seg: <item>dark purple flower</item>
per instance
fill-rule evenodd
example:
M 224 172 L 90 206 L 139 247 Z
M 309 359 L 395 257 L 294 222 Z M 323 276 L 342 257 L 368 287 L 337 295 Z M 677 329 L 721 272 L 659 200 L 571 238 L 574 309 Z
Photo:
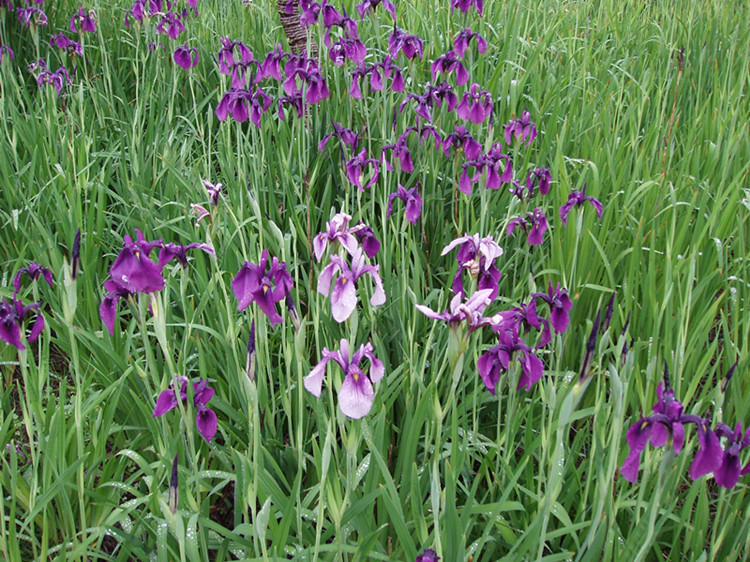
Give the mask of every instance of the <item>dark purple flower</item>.
M 356 186 L 362 191 L 372 186 L 377 181 L 379 174 L 379 166 L 378 161 L 372 158 L 368 158 L 364 148 L 358 155 L 346 162 L 346 166 L 347 176 L 350 182 Z M 369 165 L 373 168 L 373 172 L 369 181 L 363 186 L 364 174 L 364 168 Z
M 330 94 L 325 80 L 316 67 L 309 71 L 297 67 L 293 72 L 287 73 L 288 77 L 283 84 L 284 91 L 287 95 L 291 95 L 296 92 L 305 89 L 305 101 L 309 104 L 313 105 L 324 99 L 328 98 Z M 296 80 L 297 76 L 302 79 L 302 86 L 298 88 Z
M 733 488 L 737 483 L 740 476 L 750 473 L 750 461 L 742 468 L 739 455 L 742 450 L 750 445 L 750 426 L 743 435 L 741 422 L 738 422 L 734 431 L 724 424 L 720 424 L 718 429 L 727 439 L 727 443 L 724 449 L 720 466 L 714 470 L 714 477 L 718 485 L 727 488 Z
M 94 33 L 96 32 L 96 13 L 92 10 L 86 11 L 84 7 L 79 7 L 78 12 L 71 17 L 69 25 L 70 32 L 78 33 L 78 26 L 80 23 L 80 31 Z
M 335 359 L 345 373 L 345 377 L 338 394 L 339 407 L 344 414 L 353 419 L 359 419 L 368 414 L 371 409 L 374 398 L 374 392 L 373 383 L 377 382 L 383 378 L 385 371 L 383 363 L 374 356 L 372 343 L 363 344 L 351 357 L 349 342 L 345 339 L 340 339 L 339 351 L 333 352 L 323 348 L 321 360 L 304 379 L 304 387 L 315 396 L 319 397 L 322 390 L 322 384 L 328 362 Z M 369 372 L 365 374 L 360 365 L 364 358 L 368 358 L 370 365 Z
M 19 270 L 13 279 L 14 293 L 14 297 L 20 291 L 21 285 L 21 279 L 24 274 L 28 275 L 31 279 L 35 281 L 42 277 L 52 289 L 53 285 L 53 274 L 49 269 L 33 261 L 31 264 Z
M 482 123 L 491 113 L 493 109 L 493 101 L 490 92 L 486 90 L 482 90 L 478 84 L 472 84 L 470 92 L 465 93 L 462 99 L 456 107 L 456 114 L 464 121 L 470 120 L 476 124 Z
M 176 40 L 179 35 L 185 30 L 185 28 L 181 20 L 180 15 L 172 12 L 166 12 L 157 26 L 157 34 L 161 35 L 162 33 L 166 33 L 171 39 Z
M 78 228 L 76 233 L 72 247 L 71 254 L 71 278 L 75 283 L 80 267 L 80 254 L 81 234 L 81 230 L 82 229 Z
M 466 129 L 463 125 L 455 126 L 455 132 L 446 136 L 443 142 L 443 150 L 446 157 L 450 157 L 450 149 L 456 146 L 456 150 L 462 149 L 468 160 L 475 160 L 481 156 L 481 146 Z
M 585 183 L 582 191 L 574 190 L 570 194 L 566 203 L 561 206 L 560 211 L 560 216 L 565 226 L 567 222 L 568 215 L 572 208 L 576 206 L 581 206 L 584 202 L 588 201 L 592 204 L 596 211 L 599 219 L 601 219 L 603 207 L 600 201 L 593 197 L 589 197 L 585 195 L 586 187 Z
M 540 341 L 536 347 L 539 348 L 543 347 L 551 341 L 552 334 L 549 322 L 546 318 L 540 318 L 537 313 L 536 302 L 537 298 L 532 298 L 528 305 L 522 304 L 512 309 L 501 312 L 497 315 L 498 322 L 492 329 L 497 332 L 502 331 L 509 331 L 519 335 L 528 333 L 532 327 L 542 333 Z
M 521 117 L 510 121 L 510 123 L 505 126 L 505 138 L 506 144 L 510 145 L 514 135 L 516 140 L 520 139 L 522 143 L 527 140 L 526 146 L 529 146 L 531 142 L 537 137 L 537 131 L 535 123 L 530 121 L 530 113 L 525 110 L 522 113 Z
M 459 86 L 465 84 L 469 79 L 468 72 L 462 63 L 457 57 L 455 52 L 451 50 L 451 51 L 439 56 L 431 65 L 432 78 L 434 82 L 437 78 L 438 73 L 447 74 L 455 70 L 456 74 L 457 83 Z
M 423 553 L 417 556 L 415 562 L 439 562 L 440 558 L 434 550 L 432 549 L 425 548 Z
M 352 231 L 353 229 L 348 228 L 348 224 L 352 217 L 344 213 L 337 213 L 331 220 L 327 222 L 326 231 L 318 234 L 313 240 L 313 248 L 314 254 L 318 262 L 320 262 L 327 246 L 330 243 L 337 243 L 344 247 L 350 255 L 354 254 L 358 246 L 357 241 Z
M 218 427 L 217 417 L 214 411 L 205 406 L 214 394 L 214 389 L 208 387 L 208 381 L 200 378 L 198 382 L 193 384 L 193 403 L 196 408 L 196 427 L 208 444 L 216 434 Z M 156 402 L 152 417 L 156 418 L 176 408 L 179 402 L 187 404 L 187 388 L 188 378 L 182 375 L 179 379 L 180 387 L 178 400 L 177 391 L 173 388 L 169 388 L 161 392 Z
M 263 113 L 267 111 L 271 104 L 272 100 L 260 87 L 255 90 L 233 88 L 226 92 L 216 109 L 216 114 L 220 121 L 224 121 L 230 113 L 236 121 L 243 122 L 250 118 L 253 123 L 256 127 L 260 127 L 260 119 Z
M 699 448 L 690 467 L 690 475 L 691 479 L 696 480 L 702 476 L 717 471 L 722 465 L 724 452 L 721 446 L 719 435 L 710 429 L 708 420 L 702 420 L 696 425 Z
M 280 96 L 278 99 L 278 115 L 282 122 L 286 120 L 285 114 L 283 110 L 284 106 L 290 108 L 296 112 L 298 118 L 302 118 L 304 114 L 305 104 L 302 92 L 297 92 L 289 96 Z
M 533 298 L 540 298 L 548 304 L 550 309 L 550 321 L 556 333 L 561 333 L 565 332 L 569 324 L 569 312 L 572 307 L 572 303 L 569 297 L 567 289 L 562 289 L 558 282 L 556 289 L 552 289 L 551 280 L 548 286 L 548 293 L 532 293 Z
M 386 157 L 386 152 L 390 150 L 399 161 L 401 170 L 408 173 L 412 172 L 414 168 L 411 156 L 411 153 L 406 143 L 408 132 L 400 136 L 395 144 L 391 144 L 383 145 L 381 149 L 381 155 L 384 160 L 387 170 L 393 171 L 394 169 Z
M 454 249 L 460 246 L 457 256 L 459 267 L 452 286 L 453 292 L 464 297 L 465 293 L 462 278 L 463 271 L 468 270 L 472 277 L 477 278 L 478 282 L 477 288 L 481 290 L 490 289 L 489 299 L 494 300 L 498 294 L 499 286 L 500 272 L 495 264 L 495 260 L 503 254 L 503 250 L 494 240 L 491 235 L 481 239 L 478 233 L 472 236 L 466 234 L 446 245 L 440 255 L 445 255 Z
M 272 325 L 278 324 L 283 320 L 276 310 L 275 303 L 282 301 L 294 284 L 284 262 L 279 262 L 277 258 L 273 257 L 270 270 L 266 273 L 266 266 L 268 259 L 268 250 L 264 249 L 258 266 L 246 261 L 231 283 L 235 295 L 239 302 L 237 310 L 241 311 L 248 307 L 252 302 L 256 302 L 261 311 L 267 315 Z
M 153 248 L 163 245 L 161 240 L 150 242 L 146 241 L 140 230 L 136 229 L 137 237 L 135 242 L 129 235 L 125 235 L 122 248 L 111 268 L 109 273 L 112 281 L 120 287 L 131 293 L 152 293 L 162 289 L 165 282 L 161 272 L 161 268 L 148 257 Z
M 521 340 L 518 333 L 501 330 L 498 333 L 499 343 L 483 354 L 479 359 L 477 364 L 479 373 L 487 389 L 494 395 L 497 383 L 501 375 L 509 370 L 509 366 L 515 352 L 519 352 L 518 359 L 521 365 L 522 372 L 519 378 L 518 389 L 524 388 L 529 391 L 532 385 L 542 378 L 544 367 L 542 361 L 533 353 L 532 349 Z
M 380 242 L 376 235 L 371 227 L 361 222 L 359 224 L 351 228 L 350 232 L 356 236 L 360 243 L 366 255 L 371 259 L 375 257 L 379 251 L 380 247 Z
M 535 187 L 538 185 L 541 195 L 548 195 L 552 178 L 550 171 L 546 168 L 530 169 L 526 182 L 526 188 L 530 197 L 535 193 Z
M 365 46 L 358 37 L 350 37 L 345 35 L 334 42 L 328 45 L 329 49 L 329 58 L 338 66 L 342 66 L 347 58 L 352 61 L 358 66 L 363 66 L 367 51 Z
M 189 48 L 186 41 L 184 45 L 176 49 L 173 56 L 175 63 L 184 69 L 188 69 L 196 66 L 198 61 L 198 50 L 194 47 Z
M 248 342 L 247 355 L 246 372 L 250 381 L 254 381 L 255 375 L 256 351 L 256 337 L 255 318 L 251 322 L 250 332 Z M 290 298 L 288 293 L 286 298 Z
M 381 279 L 378 273 L 380 265 L 374 266 L 365 264 L 363 248 L 358 248 L 351 257 L 351 268 L 343 257 L 335 254 L 330 256 L 330 263 L 321 272 L 318 279 L 317 289 L 324 297 L 328 297 L 330 292 L 332 314 L 335 320 L 340 323 L 346 321 L 353 312 L 358 301 L 356 290 L 356 282 L 366 273 L 370 275 L 375 283 L 375 290 L 370 300 L 371 306 L 377 306 L 385 303 L 386 297 Z M 334 283 L 333 277 L 337 272 L 338 275 Z M 330 288 L 333 282 L 333 289 Z
M 62 50 L 67 50 L 79 56 L 83 56 L 82 46 L 79 42 L 73 41 L 63 33 L 57 33 L 52 36 L 49 43 L 51 47 L 56 47 Z
M 423 57 L 423 42 L 421 38 L 416 35 L 408 34 L 401 29 L 394 27 L 394 31 L 389 37 L 388 45 L 391 57 L 395 59 L 398 55 L 399 51 L 403 52 L 408 59 L 412 59 L 418 55 L 421 61 Z
M 157 267 L 162 268 L 169 263 L 172 259 L 177 258 L 183 268 L 186 268 L 188 264 L 187 259 L 187 251 L 193 249 L 199 249 L 211 255 L 215 255 L 213 248 L 206 244 L 198 243 L 190 243 L 186 245 L 171 243 L 166 243 L 161 246 Z
M 319 143 L 318 148 L 320 152 L 324 151 L 327 144 L 331 137 L 334 137 L 338 139 L 342 145 L 347 145 L 356 150 L 358 139 L 357 134 L 351 130 L 344 127 L 338 122 L 332 122 L 333 127 L 333 131 L 328 132 Z
M 234 68 L 239 64 L 248 67 L 253 61 L 257 63 L 252 53 L 249 48 L 239 41 L 235 41 L 231 40 L 227 37 L 221 39 L 222 46 L 217 55 L 220 73 L 228 76 L 233 75 Z
M 477 33 L 473 33 L 470 28 L 467 27 L 457 34 L 454 40 L 454 51 L 459 59 L 463 59 L 466 51 L 472 38 L 476 38 L 479 52 L 484 55 L 487 47 L 487 42 L 482 36 Z
M 202 183 L 206 190 L 209 196 L 209 200 L 212 206 L 217 206 L 219 198 L 222 192 L 223 185 L 222 183 L 218 183 L 215 185 L 211 183 L 207 180 L 203 179 Z
M 398 198 L 405 202 L 406 206 L 405 213 L 406 219 L 413 224 L 416 224 L 421 214 L 423 201 L 416 187 L 407 190 L 400 184 L 398 184 L 397 192 L 391 193 L 388 198 L 388 205 L 387 218 L 389 218 L 393 209 L 393 199 Z
M 546 217 L 539 208 L 535 208 L 533 212 L 527 213 L 526 217 L 517 217 L 513 219 L 508 223 L 507 230 L 508 237 L 512 234 L 516 226 L 521 226 L 527 234 L 527 240 L 529 245 L 540 245 L 543 241 L 543 235 L 546 231 L 548 227 Z
M 364 16 L 371 11 L 373 11 L 382 3 L 383 7 L 389 12 L 394 20 L 396 19 L 395 6 L 390 0 L 365 0 L 355 6 L 361 20 Z
M 176 454 L 173 461 L 172 470 L 170 481 L 168 503 L 171 512 L 175 516 L 178 505 L 178 455 Z
M 70 85 L 71 83 L 70 77 L 66 68 L 61 66 L 54 73 L 45 68 L 38 74 L 36 78 L 39 88 L 42 88 L 44 84 L 48 84 L 54 86 L 57 92 L 59 98 L 62 96 L 65 85 Z M 40 62 L 44 62 L 41 58 Z
M 477 159 L 469 161 L 462 165 L 463 171 L 459 183 L 459 189 L 465 194 L 470 195 L 472 190 L 472 183 L 479 181 L 483 171 L 487 171 L 487 189 L 499 189 L 501 182 L 510 183 L 513 178 L 513 172 L 512 163 L 509 155 L 502 153 L 502 147 L 500 142 L 496 142 L 485 155 L 480 155 Z M 477 172 L 472 176 L 469 175 L 468 169 L 473 166 Z M 501 161 L 505 164 L 502 174 L 499 171 Z
M 475 7 L 481 16 L 482 15 L 484 0 L 451 0 L 451 12 L 456 8 L 460 9 L 465 14 L 470 8 Z
M 263 77 L 272 77 L 279 81 L 283 80 L 281 73 L 281 64 L 285 58 L 289 57 L 291 53 L 283 52 L 281 44 L 277 44 L 275 50 L 268 52 L 263 62 L 260 67 L 260 72 Z
M 45 323 L 44 318 L 40 310 L 41 303 L 35 303 L 24 306 L 21 300 L 14 295 L 10 303 L 5 299 L 0 299 L 0 340 L 21 350 L 25 349 L 25 345 L 21 342 L 21 335 L 24 331 L 27 318 L 32 311 L 36 315 L 29 334 L 26 338 L 28 342 L 33 342 L 43 330 Z

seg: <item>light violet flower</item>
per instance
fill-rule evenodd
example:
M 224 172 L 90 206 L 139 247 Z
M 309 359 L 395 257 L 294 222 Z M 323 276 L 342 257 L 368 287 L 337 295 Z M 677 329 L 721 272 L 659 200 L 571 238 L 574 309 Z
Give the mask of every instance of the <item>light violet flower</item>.
M 364 252 L 362 248 L 358 248 L 351 257 L 351 268 L 343 257 L 335 254 L 330 257 L 330 263 L 321 272 L 318 280 L 317 291 L 325 297 L 330 295 L 332 316 L 339 323 L 346 321 L 353 312 L 358 301 L 356 286 L 357 281 L 365 274 L 369 274 L 375 282 L 375 290 L 370 300 L 372 306 L 384 305 L 386 298 L 382 281 L 379 275 L 379 265 L 375 266 L 365 264 Z M 334 283 L 333 278 L 338 272 L 338 275 Z
M 526 392 L 543 376 L 544 366 L 541 360 L 533 352 L 531 348 L 522 341 L 517 333 L 502 330 L 498 333 L 499 343 L 490 349 L 480 357 L 477 364 L 480 375 L 487 389 L 494 395 L 497 383 L 501 375 L 509 369 L 510 362 L 513 357 L 514 353 L 518 352 L 522 370 L 517 389 L 525 388 Z
M 398 184 L 397 192 L 391 193 L 388 198 L 388 205 L 387 218 L 389 218 L 393 209 L 393 199 L 398 198 L 405 202 L 406 206 L 405 213 L 407 220 L 413 224 L 416 224 L 421 214 L 423 201 L 416 187 L 407 190 L 400 184 Z
M 214 389 L 208 387 L 208 381 L 200 378 L 198 382 L 193 384 L 193 403 L 197 411 L 196 416 L 196 427 L 208 444 L 216 434 L 218 427 L 217 417 L 214 411 L 205 406 L 214 394 Z M 188 378 L 182 375 L 179 379 L 180 387 L 178 400 L 177 389 L 169 388 L 161 392 L 156 402 L 152 417 L 159 417 L 176 408 L 179 402 L 187 403 L 187 388 Z
M 357 240 L 353 234 L 352 229 L 348 228 L 348 224 L 352 217 L 344 213 L 337 213 L 326 225 L 326 231 L 318 234 L 313 240 L 313 250 L 317 261 L 320 262 L 328 244 L 331 243 L 337 243 L 344 247 L 350 255 L 354 254 L 358 246 Z
M 535 208 L 533 212 L 527 213 L 526 217 L 516 217 L 509 222 L 507 228 L 507 235 L 511 236 L 516 227 L 520 225 L 527 234 L 527 240 L 529 245 L 540 245 L 543 241 L 543 236 L 548 228 L 546 217 L 540 208 Z
M 485 309 L 491 302 L 490 296 L 492 292 L 492 289 L 477 290 L 466 302 L 462 302 L 462 294 L 456 294 L 451 301 L 448 309 L 442 313 L 438 313 L 423 305 L 417 304 L 414 306 L 426 316 L 431 319 L 440 320 L 447 322 L 452 330 L 456 330 L 463 322 L 466 322 L 468 334 L 479 328 L 484 326 L 497 324 L 497 318 L 484 317 L 482 314 Z
M 510 121 L 510 123 L 505 126 L 505 138 L 506 144 L 510 145 L 514 135 L 516 140 L 520 139 L 522 143 L 527 140 L 526 146 L 529 146 L 531 142 L 537 137 L 537 131 L 535 123 L 530 121 L 530 113 L 525 110 L 522 113 L 521 117 Z
M 276 310 L 275 303 L 284 299 L 293 286 L 293 282 L 284 262 L 280 262 L 274 255 L 270 269 L 267 273 L 266 266 L 268 259 L 268 250 L 264 249 L 258 265 L 246 261 L 231 283 L 233 291 L 238 301 L 238 311 L 242 311 L 249 306 L 252 302 L 256 302 L 261 311 L 267 315 L 272 325 L 280 323 L 283 319 Z
M 339 407 L 346 416 L 357 420 L 368 414 L 372 407 L 374 399 L 374 391 L 373 384 L 381 380 L 385 372 L 384 364 L 374 356 L 372 343 L 363 344 L 351 357 L 349 342 L 345 339 L 341 339 L 339 346 L 339 351 L 333 352 L 323 347 L 321 360 L 304 379 L 304 387 L 316 397 L 320 396 L 328 362 L 332 360 L 336 361 L 345 373 L 345 377 L 338 394 Z M 361 363 L 366 357 L 371 365 L 367 374 L 362 370 Z
M 493 300 L 497 297 L 500 272 L 495 264 L 495 260 L 503 254 L 503 250 L 494 240 L 491 235 L 481 239 L 478 233 L 472 236 L 467 234 L 454 240 L 446 246 L 441 253 L 443 256 L 460 246 L 457 256 L 459 268 L 452 286 L 453 292 L 464 297 L 465 292 L 462 280 L 462 272 L 467 269 L 472 276 L 478 279 L 478 290 L 490 289 L 489 299 Z
M 598 219 L 602 219 L 602 212 L 603 208 L 601 203 L 598 199 L 591 197 L 585 195 L 586 187 L 585 183 L 582 191 L 574 190 L 570 194 L 566 203 L 562 205 L 559 212 L 564 225 L 566 225 L 569 212 L 571 211 L 573 207 L 580 206 L 586 201 L 590 202 L 597 212 Z
M 194 47 L 188 47 L 187 42 L 184 45 L 176 49 L 173 56 L 175 63 L 184 69 L 188 69 L 196 66 L 198 61 L 198 50 Z

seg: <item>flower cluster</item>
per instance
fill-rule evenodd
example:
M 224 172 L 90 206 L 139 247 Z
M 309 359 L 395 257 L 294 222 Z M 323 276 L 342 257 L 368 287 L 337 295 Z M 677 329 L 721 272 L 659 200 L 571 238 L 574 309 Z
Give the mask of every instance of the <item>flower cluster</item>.
M 40 89 L 46 84 L 54 86 L 59 97 L 63 96 L 63 91 L 66 85 L 70 85 L 71 81 L 70 76 L 67 70 L 64 66 L 60 66 L 54 73 L 47 68 L 47 63 L 43 58 L 33 62 L 28 65 L 27 70 L 34 74 L 38 85 Z
M 42 277 L 51 288 L 53 284 L 53 277 L 51 271 L 33 261 L 29 266 L 22 268 L 15 276 L 13 282 L 14 289 L 11 300 L 0 299 L 0 340 L 21 350 L 26 349 L 22 339 L 27 323 L 27 317 L 34 316 L 30 331 L 25 340 L 32 342 L 37 338 L 44 328 L 45 322 L 40 309 L 41 302 L 24 305 L 22 301 L 18 296 L 22 286 L 22 278 L 26 275 L 35 281 Z

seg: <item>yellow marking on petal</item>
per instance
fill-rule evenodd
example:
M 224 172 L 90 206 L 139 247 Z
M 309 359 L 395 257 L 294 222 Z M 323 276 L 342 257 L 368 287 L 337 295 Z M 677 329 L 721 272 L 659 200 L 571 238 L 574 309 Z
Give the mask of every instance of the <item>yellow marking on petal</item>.
M 268 286 L 264 285 L 263 287 L 263 291 L 264 295 L 266 294 L 269 288 Z
M 354 377 L 355 382 L 358 382 L 359 377 L 359 373 L 355 371 L 355 372 L 352 373 L 353 379 Z
M 647 420 L 643 420 L 641 426 L 641 431 L 642 431 L 648 426 L 650 422 Z

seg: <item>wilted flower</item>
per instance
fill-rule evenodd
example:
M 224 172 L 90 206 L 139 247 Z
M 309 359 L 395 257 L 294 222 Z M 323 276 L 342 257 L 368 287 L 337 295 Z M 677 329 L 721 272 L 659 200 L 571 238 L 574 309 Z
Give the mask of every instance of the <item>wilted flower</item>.
M 494 395 L 496 386 L 501 374 L 508 371 L 510 362 L 514 353 L 519 352 L 518 359 L 521 365 L 522 372 L 518 383 L 518 389 L 524 388 L 529 391 L 532 385 L 542 378 L 544 366 L 541 360 L 533 353 L 532 349 L 521 340 L 518 333 L 501 330 L 498 333 L 499 343 L 483 354 L 479 359 L 477 364 L 480 375 L 487 389 Z
M 270 270 L 266 273 L 266 266 L 268 258 L 268 250 L 264 249 L 258 266 L 246 261 L 231 283 L 235 295 L 239 302 L 237 311 L 241 311 L 248 307 L 252 302 L 256 302 L 258 306 L 269 318 L 272 325 L 277 324 L 283 320 L 276 310 L 275 303 L 283 300 L 288 292 L 293 287 L 293 282 L 284 262 L 279 262 L 277 258 L 273 257 Z
M 184 45 L 176 49 L 173 56 L 175 63 L 184 69 L 188 69 L 196 66 L 198 61 L 198 50 L 194 47 L 188 47 L 187 42 Z
M 387 218 L 389 218 L 393 209 L 393 199 L 398 198 L 405 202 L 406 206 L 405 213 L 407 220 L 415 225 L 421 214 L 423 201 L 416 187 L 407 190 L 400 184 L 398 184 L 397 192 L 391 193 L 388 198 L 388 205 Z
M 218 426 L 217 417 L 214 411 L 205 406 L 214 394 L 214 389 L 208 387 L 208 381 L 200 378 L 198 382 L 193 384 L 193 403 L 196 408 L 196 425 L 199 432 L 207 442 L 210 442 L 217 432 Z M 156 418 L 168 412 L 177 407 L 179 402 L 187 403 L 187 388 L 188 378 L 182 375 L 179 379 L 180 386 L 178 402 L 177 390 L 169 388 L 161 392 L 156 402 L 152 417 Z
M 253 381 L 255 377 L 256 351 L 256 333 L 255 322 L 254 318 L 251 322 L 250 334 L 248 340 L 247 357 L 246 372 L 249 379 Z M 286 298 L 289 298 L 288 293 Z
M 30 23 L 38 26 L 48 26 L 48 20 L 46 14 L 40 8 L 34 7 L 26 7 L 24 8 L 18 8 L 16 11 L 19 22 L 25 27 L 29 27 Z
M 582 191 L 574 190 L 569 196 L 566 202 L 560 209 L 560 216 L 564 225 L 566 225 L 569 212 L 576 206 L 581 206 L 584 202 L 589 201 L 595 209 L 599 219 L 601 219 L 603 207 L 600 201 L 593 197 L 589 197 L 585 195 L 586 187 L 585 183 Z
M 323 380 L 328 362 L 335 359 L 345 373 L 345 377 L 338 394 L 339 407 L 346 416 L 357 420 L 368 414 L 371 409 L 374 398 L 374 392 L 373 383 L 377 382 L 383 378 L 385 370 L 383 363 L 374 356 L 372 343 L 363 344 L 351 357 L 349 342 L 345 339 L 340 339 L 339 351 L 333 352 L 323 348 L 321 360 L 304 379 L 304 385 L 307 390 L 317 397 L 321 394 Z M 369 372 L 365 374 L 360 365 L 364 358 L 368 358 L 370 365 Z
M 4 45 L 0 45 L 0 61 L 2 61 L 3 57 L 6 56 L 12 61 L 14 57 L 14 51 L 6 44 L 2 44 Z
M 78 228 L 75 236 L 71 252 L 71 278 L 74 282 L 76 280 L 78 272 L 80 268 L 80 254 L 81 234 L 81 230 L 82 229 Z
M 527 140 L 526 146 L 529 146 L 531 142 L 537 137 L 537 131 L 535 123 L 530 121 L 530 113 L 525 110 L 522 113 L 521 117 L 510 121 L 510 123 L 505 126 L 505 138 L 506 144 L 510 145 L 514 135 L 516 140 L 520 139 L 522 143 Z
M 325 297 L 328 297 L 330 292 L 332 314 L 335 320 L 340 323 L 346 321 L 353 312 L 358 301 L 356 289 L 356 282 L 366 273 L 372 277 L 375 283 L 375 290 L 370 300 L 372 306 L 382 305 L 386 300 L 383 284 L 378 272 L 380 266 L 366 265 L 362 247 L 357 249 L 351 257 L 351 268 L 344 258 L 338 255 L 331 255 L 329 264 L 321 271 L 318 280 L 317 291 Z M 332 277 L 338 272 L 335 283 Z M 333 282 L 333 289 L 330 288 Z
M 212 206 L 217 206 L 219 198 L 222 192 L 223 184 L 220 182 L 214 185 L 207 180 L 203 179 L 201 181 L 207 192 L 209 196 L 209 200 Z

